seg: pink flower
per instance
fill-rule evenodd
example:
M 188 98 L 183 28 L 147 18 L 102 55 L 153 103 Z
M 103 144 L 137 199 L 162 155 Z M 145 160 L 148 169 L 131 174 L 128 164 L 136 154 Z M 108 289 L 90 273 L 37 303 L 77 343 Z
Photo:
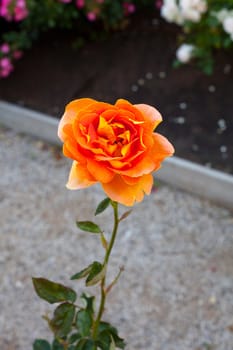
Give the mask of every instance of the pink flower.
M 1 59 L 0 60 L 0 77 L 4 78 L 8 76 L 9 76 L 9 75 L 12 71 L 13 70 L 13 66 L 9 58 L 5 57 Z
M 13 18 L 12 17 L 9 11 L 9 6 L 11 2 L 11 0 L 3 0 L 1 1 L 0 10 L 0 16 L 5 18 L 5 19 L 9 21 Z
M 10 21 L 14 20 L 16 21 L 20 21 L 24 19 L 24 18 L 28 16 L 28 11 L 27 7 L 26 2 L 25 0 L 2 0 L 2 2 L 0 8 L 0 16 L 4 17 L 6 20 Z
M 9 53 L 10 49 L 10 47 L 8 43 L 3 43 L 0 47 L 0 51 L 5 54 Z
M 0 70 L 0 78 L 6 78 L 10 73 L 10 72 L 5 70 L 3 71 Z
M 88 12 L 87 15 L 88 20 L 91 21 L 91 22 L 96 20 L 96 14 L 93 12 Z
M 23 56 L 23 52 L 19 50 L 15 50 L 13 53 L 13 58 L 15 59 L 19 59 Z
M 125 14 L 126 15 L 128 15 L 134 13 L 136 9 L 135 5 L 132 3 L 125 2 L 124 4 L 123 2 L 123 6 Z
M 1 70 L 0 73 L 0 78 L 5 78 L 9 76 L 13 69 L 13 66 L 11 70 L 7 69 Z
M 16 3 L 14 10 L 14 18 L 16 21 L 20 21 L 27 17 L 28 15 L 28 11 L 25 0 L 18 0 Z
M 65 3 L 69 3 L 73 0 L 59 0 L 60 2 Z
M 76 4 L 77 8 L 81 9 L 82 8 L 85 6 L 85 0 L 76 0 Z
M 28 10 L 26 8 L 22 8 L 16 7 L 14 11 L 14 17 L 15 21 L 20 21 L 27 17 L 28 15 Z
M 0 67 L 2 68 L 6 68 L 10 67 L 11 63 L 10 59 L 6 57 L 2 58 L 0 60 Z

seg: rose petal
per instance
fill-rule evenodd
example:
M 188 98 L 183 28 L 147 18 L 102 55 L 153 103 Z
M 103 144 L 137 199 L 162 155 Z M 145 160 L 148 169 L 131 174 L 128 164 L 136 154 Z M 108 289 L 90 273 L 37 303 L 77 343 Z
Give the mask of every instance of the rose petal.
M 134 185 L 138 183 L 138 179 L 140 178 L 136 177 L 130 177 L 122 175 L 121 176 L 122 178 L 126 184 L 130 185 Z
M 102 184 L 102 186 L 109 198 L 122 204 L 128 206 L 134 206 L 135 202 L 139 202 L 143 200 L 145 194 L 149 195 L 151 191 L 153 184 L 153 175 L 150 174 L 139 177 L 137 182 L 131 185 L 127 184 L 120 175 L 115 175 L 112 181 L 106 184 Z
M 87 168 L 90 173 L 91 175 L 92 173 L 93 178 L 100 182 L 104 183 L 108 183 L 109 182 L 113 179 L 114 175 L 114 173 L 101 163 L 91 159 L 88 159 L 87 162 Z
M 152 172 L 159 169 L 161 167 L 161 163 L 165 158 L 173 155 L 174 149 L 171 143 L 163 136 L 157 133 L 153 133 L 152 135 L 154 143 L 152 147 L 147 151 L 142 154 L 140 160 L 135 159 L 135 164 L 130 168 L 126 170 L 121 170 L 120 167 L 115 171 L 120 174 L 131 177 L 136 177 L 151 173 Z
M 136 159 L 133 165 L 131 166 L 126 170 L 121 170 L 120 167 L 116 170 L 117 173 L 131 177 L 138 177 L 143 175 L 148 174 L 154 170 L 155 166 L 155 162 L 154 157 L 151 156 L 149 152 L 145 152 L 140 156 L 138 157 L 141 159 Z M 115 164 L 113 162 L 109 162 L 112 164 L 112 163 Z
M 141 123 L 139 123 L 140 125 L 143 120 L 143 116 L 140 110 L 133 105 L 129 102 L 126 100 L 122 99 L 118 99 L 115 104 L 115 106 L 120 110 L 124 110 L 120 112 L 122 113 L 125 110 L 131 112 L 132 118 L 134 121 L 138 121 Z M 132 123 L 132 120 L 131 121 Z
M 110 110 L 114 109 L 114 106 L 110 104 L 105 102 L 101 102 L 94 100 L 93 99 L 94 103 L 91 106 L 91 108 L 87 108 L 88 111 L 96 113 L 99 115 L 100 115 L 106 111 L 112 109 Z
M 153 135 L 154 141 L 154 145 L 153 145 L 151 153 L 154 153 L 155 157 L 158 161 L 162 161 L 165 158 L 173 155 L 174 151 L 175 151 L 173 146 L 165 137 L 158 133 L 154 133 Z
M 159 124 L 162 120 L 162 116 L 161 115 L 157 109 L 149 105 L 145 104 L 135 104 L 134 106 L 142 113 L 145 118 L 146 123 L 147 122 L 151 132 L 152 131 L 159 125 Z
M 58 132 L 58 136 L 63 142 L 65 139 L 66 138 L 64 133 L 63 130 L 64 125 L 72 123 L 73 120 L 79 111 L 93 103 L 97 101 L 94 100 L 89 98 L 80 98 L 82 99 L 78 99 L 71 102 L 66 106 L 65 112 L 62 117 L 59 123 Z
M 75 160 L 80 163 L 85 163 L 86 165 L 86 159 L 85 154 L 81 153 L 78 146 L 74 141 L 70 139 L 71 140 L 67 140 L 63 145 L 63 152 L 65 156 L 74 160 Z
M 72 190 L 85 188 L 90 186 L 96 183 L 97 182 L 89 172 L 87 168 L 86 169 L 86 165 L 80 164 L 78 162 L 74 161 L 71 168 L 69 176 L 68 182 L 66 185 L 67 188 Z

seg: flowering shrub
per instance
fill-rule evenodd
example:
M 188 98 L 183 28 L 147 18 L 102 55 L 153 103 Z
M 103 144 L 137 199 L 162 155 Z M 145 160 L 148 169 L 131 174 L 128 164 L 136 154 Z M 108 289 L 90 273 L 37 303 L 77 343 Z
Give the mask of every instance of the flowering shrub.
M 0 78 L 6 77 L 12 72 L 15 60 L 22 56 L 22 52 L 31 46 L 32 42 L 37 39 L 41 32 L 46 32 L 49 28 L 77 29 L 77 35 L 81 35 L 81 30 L 88 31 L 88 27 L 91 31 L 95 30 L 92 23 L 97 21 L 101 23 L 104 30 L 116 29 L 124 20 L 128 16 L 144 7 L 150 7 L 154 8 L 154 0 L 59 0 L 0 0 L 0 24 L 1 28 L 0 41 Z M 98 31 L 100 30 L 100 26 L 98 26 Z
M 11 20 L 20 21 L 22 20 L 28 16 L 28 11 L 26 3 L 26 0 L 16 0 L 14 3 L 10 0 L 2 0 L 2 2 L 0 10 L 0 16 L 4 17 L 7 21 L 13 21 Z
M 59 124 L 58 135 L 64 143 L 63 150 L 64 155 L 74 160 L 67 187 L 71 189 L 82 189 L 100 182 L 108 197 L 99 203 L 94 215 L 98 215 L 111 206 L 113 210 L 113 228 L 109 238 L 97 224 L 91 221 L 78 221 L 77 225 L 79 229 L 98 235 L 104 250 L 103 262 L 95 261 L 71 277 L 72 280 L 84 279 L 87 287 L 95 285 L 100 287 L 100 295 L 98 309 L 95 309 L 95 297 L 83 293 L 79 299 L 75 290 L 58 283 L 42 278 L 33 278 L 33 285 L 38 296 L 48 302 L 57 305 L 51 319 L 48 315 L 44 316 L 54 336 L 52 344 L 44 339 L 36 339 L 33 345 L 33 350 L 112 350 L 125 348 L 125 341 L 119 337 L 117 329 L 102 319 L 104 314 L 106 298 L 118 280 L 123 270 L 122 266 L 113 281 L 107 281 L 107 273 L 108 263 L 117 234 L 120 222 L 125 219 L 132 211 L 127 211 L 120 216 L 118 207 L 119 203 L 130 206 L 143 200 L 145 193 L 149 195 L 151 191 L 153 182 L 152 172 L 159 168 L 163 159 L 173 154 L 174 148 L 167 139 L 153 130 L 162 120 L 160 113 L 152 106 L 141 104 L 133 105 L 127 101 L 120 99 L 113 105 L 88 98 L 82 98 L 69 103 Z
M 41 32 L 45 32 L 51 28 L 76 29 L 77 35 L 98 36 L 101 26 L 95 27 L 95 22 L 101 23 L 103 30 L 107 31 L 123 27 L 127 17 L 144 8 L 159 8 L 162 17 L 169 23 L 174 23 L 183 29 L 183 34 L 178 38 L 179 44 L 176 54 L 177 59 L 173 65 L 178 66 L 187 63 L 192 59 L 196 59 L 197 65 L 207 73 L 211 73 L 213 69 L 213 50 L 218 49 L 228 49 L 233 47 L 233 0 L 184 0 L 86 0 L 0 0 L 0 25 L 2 30 L 0 36 L 0 78 L 5 78 L 13 71 L 15 61 L 21 57 L 24 50 L 30 47 L 39 36 Z
M 213 51 L 216 49 L 228 49 L 233 47 L 233 0 L 228 0 L 224 1 L 220 0 L 164 0 L 161 6 L 161 16 L 168 22 L 177 24 L 183 28 L 183 34 L 180 40 L 180 46 L 177 50 L 176 54 L 177 60 L 175 66 L 188 62 L 192 59 L 196 59 L 199 66 L 201 68 L 208 74 L 212 72 L 213 68 Z

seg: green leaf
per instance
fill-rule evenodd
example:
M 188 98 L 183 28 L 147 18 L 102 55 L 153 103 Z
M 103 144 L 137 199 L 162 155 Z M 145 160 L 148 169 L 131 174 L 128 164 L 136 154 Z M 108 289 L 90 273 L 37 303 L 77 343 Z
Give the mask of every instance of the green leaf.
M 72 328 L 72 324 L 74 319 L 75 311 L 75 306 L 72 304 L 68 303 L 64 303 L 60 305 L 55 309 L 53 318 L 50 322 L 50 325 L 54 332 L 56 337 L 58 338 L 62 338 L 68 335 Z
M 80 279 L 87 276 L 90 272 L 92 268 L 93 263 L 92 265 L 91 263 L 88 267 L 82 270 L 71 277 L 71 280 Z
M 97 284 L 104 276 L 106 272 L 106 268 L 107 267 L 103 268 L 102 264 L 96 261 L 95 261 L 86 268 L 71 277 L 72 280 L 77 279 L 79 279 L 88 276 L 86 280 L 86 285 L 89 286 Z
M 182 66 L 182 64 L 179 60 L 175 59 L 172 64 L 172 67 L 175 68 L 180 68 L 178 67 Z
M 92 286 L 96 284 L 101 280 L 102 280 L 105 275 L 106 271 L 106 265 L 104 266 L 102 266 L 102 264 L 98 262 L 93 262 L 91 271 L 90 272 L 86 280 L 86 286 Z
M 98 331 L 98 340 L 102 341 L 103 339 L 105 342 L 109 342 L 110 345 L 112 341 L 113 338 L 116 347 L 123 349 L 125 348 L 125 344 L 123 339 L 119 337 L 117 329 L 110 324 L 106 322 L 100 322 L 99 328 Z M 104 347 L 103 349 L 105 350 Z
M 83 346 L 85 345 L 86 341 L 86 339 L 81 339 L 78 343 L 75 348 L 75 350 L 83 350 Z
M 111 325 L 110 323 L 106 322 L 102 322 L 104 321 L 100 322 L 98 330 L 99 330 L 99 334 L 100 333 L 104 331 L 110 331 L 110 333 L 117 333 L 117 332 L 116 328 Z
M 111 342 L 111 338 L 109 334 L 107 332 L 103 332 L 99 338 L 97 339 L 97 343 L 98 347 L 102 350 L 109 350 Z
M 94 296 L 88 297 L 84 292 L 81 296 L 81 299 L 83 299 L 85 303 L 85 308 L 88 312 L 89 310 L 90 315 L 93 315 L 94 313 L 94 302 L 95 298 Z
M 81 336 L 85 337 L 89 335 L 90 335 L 90 331 L 92 326 L 92 318 L 89 311 L 85 310 L 80 310 L 77 314 L 76 324 L 79 332 L 81 335 Z
M 51 347 L 49 343 L 47 343 L 49 342 L 43 339 L 36 339 L 33 344 L 33 350 L 51 350 Z
M 81 338 L 81 337 L 80 333 L 74 333 L 70 336 L 69 341 L 69 343 L 72 344 Z
M 114 350 L 116 349 L 116 345 L 113 338 L 109 332 L 105 331 L 104 332 L 103 331 L 97 341 L 97 345 L 102 349 L 100 350 Z
M 93 340 L 87 340 L 83 348 L 83 350 L 97 350 L 97 348 Z
M 39 297 L 43 299 L 52 304 L 52 303 L 56 303 L 65 301 L 69 301 L 73 303 L 74 303 L 77 297 L 76 292 L 72 289 L 61 284 L 56 283 L 43 278 L 32 278 L 33 284 L 36 292 Z
M 75 350 L 75 346 L 74 345 L 70 345 L 68 348 L 68 350 Z
M 52 346 L 52 350 L 64 350 L 64 346 L 56 339 L 54 339 Z
M 232 43 L 232 40 L 230 36 L 227 36 L 227 37 L 223 39 L 223 47 L 226 48 L 230 47 Z
M 84 339 L 80 340 L 80 341 L 75 348 L 75 350 L 97 350 L 97 348 L 93 340 L 89 339 Z
M 95 216 L 101 213 L 109 206 L 111 201 L 110 198 L 106 197 L 108 198 L 106 198 L 99 203 L 95 212 Z
M 90 221 L 77 221 L 76 223 L 78 227 L 79 228 L 84 231 L 90 232 L 93 233 L 100 233 L 102 232 L 99 226 L 96 224 Z

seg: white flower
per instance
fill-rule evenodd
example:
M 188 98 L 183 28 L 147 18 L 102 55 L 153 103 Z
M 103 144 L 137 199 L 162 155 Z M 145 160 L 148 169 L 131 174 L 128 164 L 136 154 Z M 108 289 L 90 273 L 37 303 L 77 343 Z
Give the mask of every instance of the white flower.
M 207 4 L 206 0 L 193 0 L 193 7 L 197 9 L 197 11 L 198 11 L 202 14 L 206 12 L 208 7 Z
M 193 22 L 199 22 L 203 13 L 207 11 L 207 4 L 205 0 L 180 0 L 180 5 L 181 13 L 183 17 L 185 20 L 189 20 Z
M 207 8 L 207 5 L 206 0 L 180 0 L 180 5 L 181 9 L 184 8 L 189 9 L 187 8 L 191 9 L 191 8 L 201 13 L 202 13 L 206 12 Z
M 176 56 L 179 61 L 183 63 L 188 63 L 193 56 L 193 54 L 194 46 L 190 44 L 183 44 L 177 49 L 176 54 Z
M 182 16 L 181 15 L 180 10 L 176 2 L 176 0 L 165 0 L 161 9 L 161 16 L 167 20 L 169 22 L 173 22 L 177 24 L 182 24 L 183 22 Z
M 182 14 L 185 19 L 193 22 L 199 22 L 201 17 L 201 13 L 196 10 L 192 8 L 185 8 L 187 9 L 183 9 Z
M 181 25 L 187 20 L 194 22 L 199 22 L 203 13 L 207 11 L 207 4 L 206 0 L 164 0 L 163 5 L 161 9 L 161 16 L 165 18 L 168 22 L 173 22 L 177 24 Z
M 229 16 L 229 11 L 226 9 L 224 8 L 218 12 L 213 12 L 213 13 L 216 17 L 218 20 L 218 21 L 222 23 L 227 16 Z
M 224 19 L 222 24 L 225 31 L 227 33 L 231 35 L 233 34 L 233 16 L 228 16 L 230 17 L 227 17 Z

